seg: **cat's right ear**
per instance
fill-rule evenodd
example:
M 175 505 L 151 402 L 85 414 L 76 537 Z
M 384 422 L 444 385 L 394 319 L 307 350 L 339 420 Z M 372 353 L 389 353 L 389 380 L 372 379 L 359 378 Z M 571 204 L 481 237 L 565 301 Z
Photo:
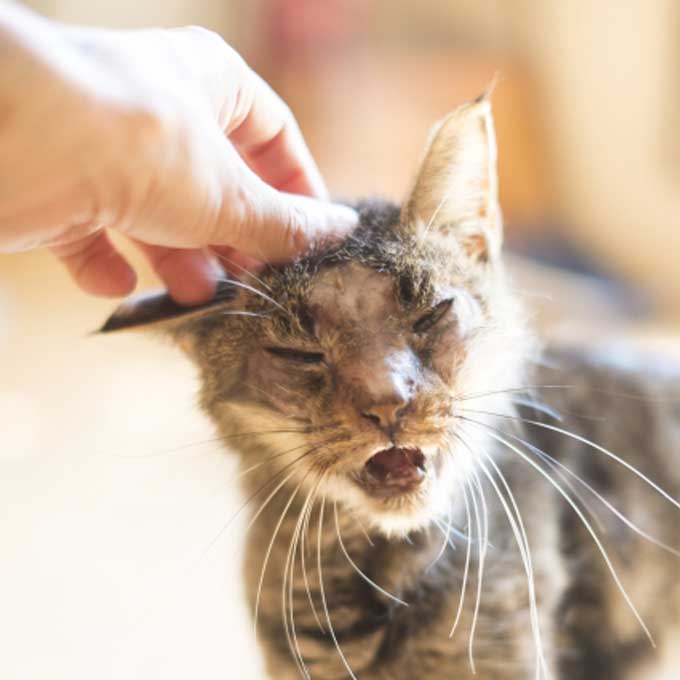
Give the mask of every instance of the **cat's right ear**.
M 477 99 L 458 108 L 434 127 L 411 192 L 404 204 L 401 217 L 402 225 L 424 238 L 440 237 L 455 240 L 472 260 L 483 262 L 494 260 L 499 253 L 502 237 L 502 223 L 497 193 L 496 148 L 489 90 Z
M 173 300 L 166 291 L 153 292 L 130 297 L 118 307 L 96 333 L 105 333 L 140 329 L 156 330 L 179 336 L 183 328 L 188 329 L 193 321 L 205 316 L 217 313 L 220 307 L 228 306 L 237 296 L 239 289 L 227 280 L 219 283 L 215 296 L 204 304 L 190 307 L 180 305 Z

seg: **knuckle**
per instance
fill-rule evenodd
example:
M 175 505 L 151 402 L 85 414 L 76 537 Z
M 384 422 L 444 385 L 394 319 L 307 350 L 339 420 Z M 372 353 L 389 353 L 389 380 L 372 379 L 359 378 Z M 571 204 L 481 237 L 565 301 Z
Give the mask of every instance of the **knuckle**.
M 137 107 L 133 110 L 126 112 L 124 115 L 127 133 L 136 146 L 140 146 L 141 150 L 145 150 L 149 145 L 155 146 L 162 141 L 167 135 L 167 122 L 159 111 L 154 110 L 150 107 Z
M 287 218 L 284 223 L 282 245 L 287 252 L 298 253 L 303 251 L 309 246 L 309 227 L 308 218 L 305 212 L 298 205 L 292 204 L 288 210 Z
M 289 105 L 277 94 L 273 91 L 272 91 L 276 100 L 277 100 L 279 108 L 282 121 L 285 125 L 289 125 L 294 124 L 296 120 L 293 112 Z
M 140 102 L 121 111 L 119 115 L 124 137 L 128 145 L 126 148 L 135 150 L 136 158 L 145 159 L 149 153 L 155 157 L 177 130 L 177 122 L 170 113 L 161 106 L 152 102 Z
M 226 45 L 225 41 L 217 32 L 199 25 L 189 25 L 174 30 L 203 39 L 208 40 L 217 45 Z
M 258 238 L 259 234 L 253 233 L 258 222 L 253 202 L 244 186 L 240 185 L 235 188 L 235 195 L 228 200 L 223 200 L 216 230 L 221 225 L 228 225 L 228 234 L 220 233 L 213 234 L 213 243 L 238 247 Z

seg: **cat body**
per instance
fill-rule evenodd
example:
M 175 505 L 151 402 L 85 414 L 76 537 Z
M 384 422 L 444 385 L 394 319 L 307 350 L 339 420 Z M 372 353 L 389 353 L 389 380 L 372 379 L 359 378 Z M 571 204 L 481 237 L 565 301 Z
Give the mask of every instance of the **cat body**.
M 271 678 L 394 680 L 470 678 L 509 680 L 550 677 L 560 680 L 622 680 L 655 656 L 650 638 L 663 645 L 680 603 L 676 576 L 679 508 L 680 381 L 634 364 L 632 371 L 579 352 L 550 351 L 542 363 L 517 296 L 503 269 L 491 107 L 486 95 L 452 113 L 433 132 L 411 192 L 401 207 L 373 201 L 358 206 L 359 228 L 342 243 L 326 245 L 292 263 L 226 282 L 212 305 L 187 312 L 157 301 L 123 306 L 104 330 L 164 320 L 168 331 L 194 360 L 200 372 L 203 408 L 212 419 L 226 447 L 238 455 L 249 520 L 244 578 Z
M 678 548 L 677 509 L 624 466 L 560 430 L 585 438 L 611 451 L 648 478 L 659 483 L 674 498 L 680 497 L 680 469 L 672 457 L 680 448 L 680 375 L 650 369 L 641 356 L 625 367 L 609 364 L 605 357 L 571 349 L 547 352 L 552 367 L 534 371 L 535 385 L 551 385 L 556 389 L 535 389 L 542 411 L 524 405 L 515 414 L 537 424 L 517 422 L 510 415 L 493 424 L 504 440 L 522 449 L 517 436 L 555 459 L 550 466 L 525 447 L 524 452 L 563 488 L 578 511 L 535 468 L 498 442 L 489 442 L 487 452 L 511 488 L 530 548 L 542 645 L 549 677 L 568 680 L 618 680 L 636 677 L 658 654 L 618 586 L 582 518 L 592 526 L 626 592 L 659 648 L 675 643 L 666 636 L 680 617 L 679 559 L 637 534 L 578 481 L 577 475 L 628 520 L 663 543 Z M 320 540 L 318 511 L 306 527 L 306 579 L 297 567 L 285 589 L 281 566 L 288 562 L 305 499 L 297 497 L 287 509 L 287 493 L 270 503 L 248 535 L 245 578 L 252 607 L 261 588 L 258 628 L 272 678 L 298 678 L 305 672 L 294 662 L 282 618 L 285 607 L 295 630 L 295 645 L 311 678 L 355 678 L 374 680 L 411 680 L 417 678 L 491 678 L 521 680 L 535 676 L 536 642 L 531 629 L 531 595 L 518 544 L 498 494 L 506 491 L 497 474 L 495 484 L 480 474 L 481 493 L 487 500 L 488 544 L 478 605 L 481 530 L 473 527 L 470 556 L 461 530 L 469 521 L 463 509 L 449 519 L 459 533 L 448 532 L 445 517 L 439 525 L 391 540 L 358 524 L 352 517 L 327 505 Z M 267 481 L 269 472 L 247 477 L 244 489 L 248 497 Z M 268 559 L 270 565 L 259 585 L 272 530 L 285 515 Z M 323 605 L 317 560 L 320 541 L 327 614 Z M 388 596 L 366 581 L 367 577 L 394 597 Z M 335 639 L 329 634 L 328 617 L 333 624 Z M 472 642 L 469 635 L 478 609 Z

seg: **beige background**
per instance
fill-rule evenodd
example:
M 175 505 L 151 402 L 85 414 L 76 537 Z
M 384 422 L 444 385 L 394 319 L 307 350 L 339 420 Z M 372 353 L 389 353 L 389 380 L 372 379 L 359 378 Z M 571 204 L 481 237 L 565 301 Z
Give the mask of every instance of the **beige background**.
M 211 428 L 196 410 L 193 370 L 177 351 L 155 339 L 132 335 L 102 338 L 88 335 L 110 312 L 113 302 L 91 299 L 77 292 L 56 263 L 42 252 L 0 258 L 0 679 L 25 680 L 263 678 L 240 583 L 241 522 L 220 536 L 221 529 L 238 508 L 233 461 L 211 439 Z M 481 87 L 500 63 L 509 86 L 499 94 L 507 167 L 505 188 L 511 225 L 534 221 L 532 230 L 558 223 L 610 268 L 655 295 L 659 317 L 642 326 L 620 318 L 590 283 L 570 283 L 560 275 L 526 274 L 521 285 L 554 332 L 641 338 L 660 350 L 678 351 L 676 326 L 680 317 L 680 208 L 676 98 L 668 94 L 677 86 L 679 7 L 671 0 L 591 3 L 584 0 L 520 0 L 512 3 L 435 0 L 399 3 L 375 2 L 378 20 L 360 49 L 345 60 L 323 62 L 334 76 L 327 95 L 306 86 L 320 75 L 299 64 L 270 74 L 289 95 L 334 192 L 354 196 L 358 177 L 366 190 L 399 197 L 432 117 Z M 125 0 L 37 0 L 30 4 L 61 20 L 125 27 L 200 23 L 221 31 L 258 61 L 256 24 L 265 1 L 176 0 L 160 3 Z M 420 74 L 428 74 L 417 102 L 406 96 Z M 356 164 L 358 148 L 375 153 L 369 162 Z M 436 33 L 437 51 L 427 44 Z M 352 74 L 359 63 L 363 80 Z
M 172 347 L 139 336 L 91 337 L 87 334 L 107 316 L 112 303 L 86 299 L 75 292 L 50 257 L 38 254 L 15 260 L 16 268 L 9 267 L 12 283 L 0 289 L 0 335 L 2 378 L 0 385 L 0 546 L 0 641 L 0 677 L 7 680 L 164 679 L 262 678 L 240 585 L 241 521 L 210 546 L 241 501 L 235 491 L 233 462 L 210 440 L 213 433 L 195 409 L 195 381 L 190 365 Z

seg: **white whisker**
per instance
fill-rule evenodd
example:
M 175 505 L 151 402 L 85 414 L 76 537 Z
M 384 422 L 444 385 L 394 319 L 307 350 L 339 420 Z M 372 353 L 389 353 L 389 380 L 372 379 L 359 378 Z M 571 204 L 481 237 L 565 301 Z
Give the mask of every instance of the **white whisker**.
M 449 543 L 450 531 L 452 527 L 452 513 L 451 502 L 448 507 L 446 530 L 443 530 L 439 522 L 435 520 L 436 524 L 442 531 L 444 539 L 440 548 L 436 556 L 425 569 L 426 573 L 430 571 L 439 561 L 443 555 Z
M 657 647 L 648 627 L 642 618 L 623 585 L 601 541 L 581 510 L 564 490 L 538 464 L 525 453 L 504 438 L 496 433 L 496 429 L 482 422 L 463 417 L 466 421 L 490 430 L 489 435 L 494 439 L 507 447 L 518 455 L 541 474 L 558 492 L 567 502 L 577 515 L 595 543 L 613 579 L 616 586 L 653 647 Z
M 301 544 L 300 548 L 301 556 L 301 568 L 303 577 L 303 581 L 308 601 L 314 618 L 318 626 L 320 631 L 325 632 L 325 629 L 316 610 L 316 607 L 311 592 L 307 571 L 306 563 L 307 537 L 309 529 L 309 523 L 317 493 L 321 483 L 321 479 L 319 479 L 314 490 L 314 495 L 312 496 L 311 503 L 307 511 L 301 537 Z
M 334 514 L 337 537 L 342 551 L 346 559 L 357 574 L 367 583 L 379 592 L 400 605 L 407 607 L 410 606 L 404 601 L 387 591 L 376 583 L 361 570 L 351 558 L 344 544 L 341 534 L 337 509 L 337 502 L 334 502 Z
M 478 551 L 478 579 L 475 602 L 469 636 L 468 651 L 470 667 L 472 674 L 476 674 L 476 668 L 474 660 L 474 639 L 477 626 L 482 594 L 485 563 L 488 546 L 488 511 L 484 494 L 478 475 L 472 470 L 472 480 L 474 484 L 470 486 L 471 497 L 479 542 Z M 478 507 L 475 489 L 479 496 L 480 505 Z
M 300 648 L 295 626 L 293 593 L 295 558 L 308 506 L 316 487 L 312 487 L 307 496 L 300 511 L 293 533 L 285 563 L 282 584 L 282 610 L 284 629 L 289 646 L 301 674 L 307 679 L 311 677 L 305 663 Z M 285 603 L 288 598 L 288 605 Z M 288 615 L 285 613 L 288 608 Z
M 290 311 L 288 310 L 270 296 L 257 289 L 250 285 L 234 279 L 225 279 L 221 281 L 223 283 L 234 286 L 248 291 L 269 302 L 289 316 L 291 315 Z
M 646 532 L 621 512 L 590 484 L 568 467 L 552 456 L 529 442 L 525 441 L 520 437 L 508 434 L 512 439 L 518 441 L 554 467 L 562 471 L 574 479 L 592 494 L 611 512 L 630 529 L 644 539 L 671 554 L 680 558 L 680 550 L 675 549 Z
M 321 551 L 325 502 L 325 497 L 322 497 L 319 515 L 319 523 L 317 541 L 317 564 L 320 586 L 320 591 L 324 613 L 328 624 L 329 632 L 344 666 L 352 680 L 357 680 L 357 679 L 348 662 L 340 646 L 333 628 L 328 607 L 323 580 Z
M 556 432 L 571 438 L 584 444 L 591 448 L 600 452 L 631 472 L 678 509 L 680 509 L 680 502 L 674 498 L 667 492 L 634 466 L 629 463 L 609 450 L 584 437 L 565 429 L 542 422 L 510 415 L 477 410 L 469 409 L 464 410 L 473 413 L 483 414 L 520 421 L 538 427 Z
M 506 394 L 528 392 L 533 390 L 554 389 L 573 389 L 574 385 L 547 384 L 543 385 L 531 385 L 519 387 L 475 393 L 468 395 L 455 396 L 455 401 L 466 401 L 479 398 L 501 394 Z
M 259 607 L 264 579 L 267 566 L 273 547 L 276 538 L 284 521 L 285 517 L 302 485 L 304 478 L 291 494 L 290 498 L 286 504 L 274 529 L 265 554 L 259 580 L 256 595 L 254 615 L 254 628 L 256 632 L 259 611 Z
M 526 399 L 522 397 L 517 397 L 512 400 L 514 404 L 531 408 L 548 416 L 559 422 L 563 422 L 564 418 L 559 412 L 546 404 L 530 399 Z
M 253 272 L 244 267 L 233 260 L 220 253 L 212 252 L 221 260 L 230 264 L 231 265 L 236 267 L 245 274 L 249 276 L 258 283 L 264 287 L 271 292 L 271 288 L 264 280 L 259 277 Z
M 540 679 L 542 670 L 547 676 L 547 667 L 544 654 L 540 630 L 536 598 L 534 573 L 529 542 L 520 510 L 508 482 L 493 458 L 487 454 L 483 454 L 501 481 L 512 507 L 511 511 L 493 476 L 488 470 L 480 458 L 478 462 L 498 497 L 509 522 L 521 555 L 527 579 L 532 632 L 536 649 L 536 678 Z
M 467 493 L 467 482 L 461 482 L 461 489 L 464 502 L 466 517 L 466 522 L 468 537 L 463 576 L 461 587 L 461 593 L 455 618 L 448 638 L 452 638 L 459 624 L 462 615 L 468 580 L 471 555 L 472 540 L 470 535 L 472 527 L 470 505 Z

